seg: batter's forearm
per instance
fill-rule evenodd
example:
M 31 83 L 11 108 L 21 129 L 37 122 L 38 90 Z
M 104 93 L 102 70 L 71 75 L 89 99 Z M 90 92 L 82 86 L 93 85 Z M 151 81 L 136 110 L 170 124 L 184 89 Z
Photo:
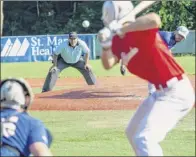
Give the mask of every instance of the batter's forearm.
M 104 68 L 108 70 L 110 69 L 118 63 L 120 61 L 117 59 L 118 58 L 114 56 L 110 50 L 106 50 L 105 52 L 104 50 L 102 51 L 101 60 Z
M 137 18 L 135 22 L 132 22 L 127 25 L 123 26 L 120 30 L 121 33 L 122 31 L 122 34 L 126 34 L 128 32 L 138 31 L 142 31 L 151 29 L 155 28 L 159 28 L 161 24 L 161 20 L 159 16 L 160 15 L 154 14 L 156 13 L 151 13 L 146 15 L 145 15 L 138 18 Z

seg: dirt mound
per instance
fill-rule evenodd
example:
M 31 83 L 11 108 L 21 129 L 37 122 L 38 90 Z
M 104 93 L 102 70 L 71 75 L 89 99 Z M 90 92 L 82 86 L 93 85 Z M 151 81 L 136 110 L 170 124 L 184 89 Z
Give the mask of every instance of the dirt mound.
M 34 103 L 31 108 L 33 110 L 127 110 L 131 110 L 136 108 L 140 103 L 147 95 L 147 82 L 133 76 L 129 77 L 114 77 L 98 78 L 98 84 L 94 86 L 87 86 L 82 78 L 78 78 L 74 79 L 70 78 L 57 80 L 57 86 L 75 85 L 79 88 L 67 89 L 42 93 L 36 95 Z M 36 79 L 28 80 L 33 87 L 41 87 L 44 80 L 40 79 Z M 190 76 L 193 86 L 195 87 L 195 76 Z

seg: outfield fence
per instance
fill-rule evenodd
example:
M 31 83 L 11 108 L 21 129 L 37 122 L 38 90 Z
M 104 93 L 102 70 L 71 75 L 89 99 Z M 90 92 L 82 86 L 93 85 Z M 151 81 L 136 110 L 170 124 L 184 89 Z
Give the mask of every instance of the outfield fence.
M 50 56 L 52 56 L 56 49 L 63 41 L 67 40 L 68 36 L 68 34 L 64 34 L 66 35 L 48 35 L 26 36 L 9 36 L 1 37 L 1 62 L 28 62 L 45 61 L 49 61 L 53 58 Z M 190 31 L 190 33 L 186 40 L 183 41 L 176 45 L 172 50 L 174 54 L 195 54 L 195 31 Z M 93 60 L 99 58 L 101 53 L 101 47 L 97 39 L 97 35 L 95 34 L 79 34 L 79 38 L 80 38 L 86 42 L 91 51 L 90 55 L 90 59 Z

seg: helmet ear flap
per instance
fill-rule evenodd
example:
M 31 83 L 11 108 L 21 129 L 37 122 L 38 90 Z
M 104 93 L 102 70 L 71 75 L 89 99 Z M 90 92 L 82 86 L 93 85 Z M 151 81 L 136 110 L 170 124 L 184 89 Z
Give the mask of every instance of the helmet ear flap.
M 32 89 L 28 83 L 28 82 L 21 78 L 17 81 L 19 81 L 23 87 L 25 93 L 26 101 L 25 108 L 23 109 L 27 110 L 27 108 L 32 104 L 34 97 L 34 93 L 33 95 Z
M 13 78 L 9 78 L 7 79 L 6 79 L 0 82 L 0 88 L 2 87 L 5 82 L 10 81 L 16 82 L 20 84 L 24 92 L 25 100 L 25 104 L 23 107 L 22 105 L 23 109 L 27 110 L 30 105 L 32 104 L 34 96 L 31 88 L 29 84 L 23 79 L 22 78 L 18 79 Z

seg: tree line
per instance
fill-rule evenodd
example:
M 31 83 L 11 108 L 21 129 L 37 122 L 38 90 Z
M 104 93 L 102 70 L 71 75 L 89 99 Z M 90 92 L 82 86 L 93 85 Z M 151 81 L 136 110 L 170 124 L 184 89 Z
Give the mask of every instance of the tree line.
M 4 14 L 3 35 L 6 36 L 31 35 L 59 34 L 66 34 L 72 31 L 76 31 L 79 33 L 97 33 L 103 26 L 101 19 L 103 1 L 4 1 L 4 6 L 3 10 Z M 177 26 L 182 25 L 186 26 L 190 29 L 195 29 L 196 25 L 195 21 L 196 9 L 196 5 L 195 1 L 187 0 L 169 1 L 163 0 L 158 2 L 141 14 L 144 14 L 150 12 L 154 12 L 158 13 L 161 17 L 162 25 L 161 29 L 171 31 L 175 30 Z M 83 20 L 89 20 L 91 24 L 88 29 L 83 28 L 81 24 Z M 133 1 L 134 5 L 138 4 L 140 1 Z

